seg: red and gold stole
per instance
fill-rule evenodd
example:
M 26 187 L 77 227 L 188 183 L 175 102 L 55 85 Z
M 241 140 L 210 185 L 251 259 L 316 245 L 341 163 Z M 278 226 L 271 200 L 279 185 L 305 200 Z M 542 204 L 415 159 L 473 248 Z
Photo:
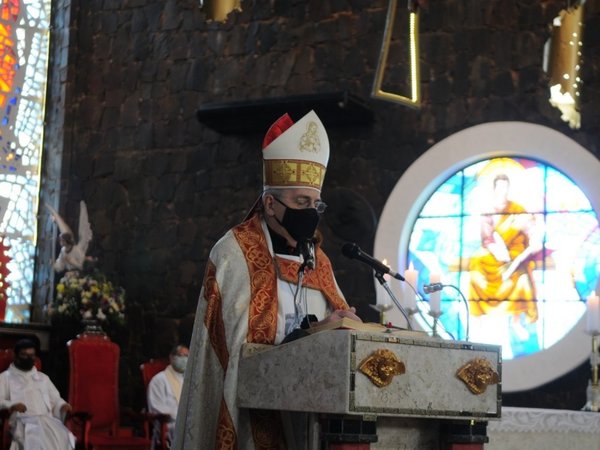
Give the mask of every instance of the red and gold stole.
M 206 267 L 204 281 L 204 297 L 207 302 L 207 307 L 204 319 L 204 324 L 207 328 L 211 345 L 218 358 L 225 376 L 229 360 L 229 355 L 226 343 L 225 330 L 222 313 L 222 299 L 216 278 L 216 266 L 209 260 Z M 236 431 L 225 401 L 224 395 L 221 400 L 216 433 L 216 448 L 224 450 L 235 450 L 237 447 L 237 440 Z

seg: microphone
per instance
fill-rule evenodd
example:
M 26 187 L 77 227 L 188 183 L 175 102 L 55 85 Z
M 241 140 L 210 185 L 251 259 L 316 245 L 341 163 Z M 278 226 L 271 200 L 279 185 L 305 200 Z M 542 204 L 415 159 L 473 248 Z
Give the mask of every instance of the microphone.
M 303 258 L 303 262 L 302 266 L 303 266 L 309 269 L 314 270 L 316 266 L 314 246 L 314 243 L 312 239 L 303 239 L 298 242 L 299 251 Z
M 393 271 L 387 266 L 378 260 L 363 252 L 356 243 L 347 242 L 342 247 L 342 253 L 347 257 L 351 259 L 357 259 L 373 268 L 376 273 L 384 274 L 388 274 L 394 278 L 405 282 L 405 278 L 400 274 Z
M 435 292 L 440 291 L 444 288 L 444 284 L 438 282 L 436 283 L 425 284 L 423 287 L 424 292 L 427 293 L 431 293 Z

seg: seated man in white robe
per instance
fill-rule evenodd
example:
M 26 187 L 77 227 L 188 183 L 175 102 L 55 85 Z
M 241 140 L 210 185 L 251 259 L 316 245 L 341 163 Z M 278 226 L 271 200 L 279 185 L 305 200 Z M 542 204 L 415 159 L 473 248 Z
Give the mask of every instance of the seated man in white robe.
M 165 369 L 154 376 L 148 385 L 147 400 L 149 412 L 169 415 L 171 420 L 168 425 L 169 434 L 167 439 L 170 443 L 173 437 L 175 422 L 181 394 L 183 379 L 189 353 L 189 349 L 183 345 L 178 345 L 171 350 L 169 358 L 170 363 Z M 154 443 L 160 438 L 160 424 L 156 423 L 154 429 Z
M 14 361 L 7 370 L 0 374 L 0 408 L 6 408 L 11 411 L 10 426 L 13 440 L 10 450 L 74 449 L 75 438 L 65 426 L 62 421 L 67 412 L 71 411 L 71 406 L 61 398 L 57 389 L 50 380 L 48 376 L 38 371 L 34 366 L 36 354 L 36 347 L 33 341 L 24 339 L 16 343 L 14 350 L 15 357 Z

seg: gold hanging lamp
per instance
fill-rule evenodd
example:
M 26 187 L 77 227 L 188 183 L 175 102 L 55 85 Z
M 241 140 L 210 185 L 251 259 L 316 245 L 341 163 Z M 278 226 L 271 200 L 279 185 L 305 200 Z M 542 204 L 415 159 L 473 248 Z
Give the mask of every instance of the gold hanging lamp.
M 200 0 L 200 6 L 209 21 L 225 22 L 227 19 L 229 14 L 234 10 L 240 12 L 242 11 L 241 4 L 241 0 Z
M 544 67 L 549 76 L 550 104 L 562 111 L 561 119 L 566 122 L 574 129 L 579 129 L 581 125 L 581 118 L 579 106 L 580 102 L 580 91 L 582 83 L 580 76 L 582 60 L 583 32 L 583 1 L 577 5 L 562 10 L 552 23 L 552 35 L 546 45 Z
M 408 0 L 409 18 L 409 48 L 410 94 L 408 95 L 384 91 L 382 85 L 388 63 L 389 50 L 395 23 L 397 6 L 397 0 L 390 0 L 388 6 L 386 21 L 381 49 L 372 90 L 372 97 L 388 101 L 402 104 L 416 109 L 420 108 L 421 101 L 420 82 L 419 45 L 419 0 Z

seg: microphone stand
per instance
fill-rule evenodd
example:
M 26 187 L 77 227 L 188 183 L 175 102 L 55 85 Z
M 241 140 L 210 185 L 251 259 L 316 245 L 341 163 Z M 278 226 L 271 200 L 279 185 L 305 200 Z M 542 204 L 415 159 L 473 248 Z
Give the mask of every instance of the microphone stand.
M 282 340 L 282 344 L 287 343 L 306 336 L 310 333 L 304 329 L 302 329 L 302 321 L 300 318 L 300 310 L 301 292 L 305 270 L 308 266 L 306 258 L 298 269 L 298 281 L 293 301 L 294 301 L 294 322 L 292 326 L 292 331 Z M 310 326 L 310 321 L 308 317 L 308 311 L 306 311 L 307 326 Z
M 303 263 L 300 267 L 298 271 L 298 281 L 295 293 L 294 294 L 294 310 L 295 316 L 294 320 L 293 329 L 299 329 L 301 324 L 300 315 L 300 304 L 301 296 L 300 294 L 302 286 L 304 276 L 304 272 L 305 264 Z
M 435 283 L 430 283 L 432 284 L 425 285 L 424 289 L 426 293 L 430 293 L 443 290 L 443 288 L 448 287 L 452 288 L 458 292 L 461 298 L 464 303 L 466 311 L 466 331 L 465 340 L 469 342 L 470 328 L 470 309 L 468 301 L 462 292 L 457 286 L 449 284 Z M 440 312 L 434 312 L 436 313 L 430 311 L 429 313 L 434 319 L 434 335 L 436 332 L 437 322 L 442 313 Z
M 295 317 L 293 327 L 294 329 L 301 328 L 302 320 L 299 315 L 301 296 L 301 292 L 304 275 L 307 268 L 311 270 L 315 269 L 316 264 L 314 257 L 314 245 L 311 239 L 303 239 L 297 243 L 302 257 L 302 262 L 299 267 L 298 272 L 298 281 L 296 291 L 294 295 L 294 301 Z M 309 311 L 304 311 L 307 316 Z
M 413 330 L 409 317 L 405 310 L 393 293 L 384 277 L 384 274 L 381 272 L 375 271 L 375 277 L 387 292 L 393 302 L 399 310 L 407 322 L 407 326 L 408 330 Z
M 469 342 L 470 330 L 470 309 L 468 300 L 466 298 L 462 292 L 457 286 L 451 285 L 445 285 L 445 287 L 450 287 L 457 291 L 460 295 L 464 303 L 466 311 L 466 331 L 465 340 Z

